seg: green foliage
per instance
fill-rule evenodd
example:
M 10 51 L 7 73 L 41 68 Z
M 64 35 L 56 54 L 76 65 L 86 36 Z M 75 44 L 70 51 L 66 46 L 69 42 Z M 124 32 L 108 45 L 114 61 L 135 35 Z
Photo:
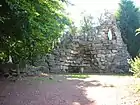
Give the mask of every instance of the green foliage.
M 88 34 L 86 35 L 90 34 L 93 28 L 93 23 L 94 25 L 93 21 L 93 17 L 90 15 L 84 15 L 83 18 L 83 20 L 81 20 L 81 33 L 85 34 L 83 35 Z
M 64 3 L 61 0 L 17 0 L 1 0 L 0 3 L 1 7 L 0 8 L 1 15 L 0 16 L 0 35 L 1 33 L 0 42 L 0 51 L 6 55 L 8 56 L 11 55 L 15 63 L 17 63 L 21 61 L 22 60 L 27 60 L 31 61 L 32 64 L 38 55 L 43 55 L 51 51 L 56 44 L 58 39 L 63 33 L 65 26 L 69 25 L 70 23 L 69 19 L 66 17 L 64 9 Z
M 139 35 L 140 33 L 140 28 L 136 29 L 136 35 Z
M 71 36 L 72 35 L 76 35 L 78 31 L 78 28 L 74 25 L 76 24 L 72 23 L 69 28 L 71 29 L 69 29 L 70 31 Z
M 134 74 L 134 76 L 139 77 L 140 77 L 140 57 L 136 56 L 138 57 L 134 57 L 136 58 L 130 60 L 129 63 L 131 67 L 131 72 L 135 73 Z
M 4 52 L 0 52 L 0 59 L 1 63 L 5 58 L 6 60 L 7 56 Z
M 131 0 L 121 0 L 121 3 L 118 5 L 120 6 L 118 11 L 116 13 L 116 18 L 119 24 L 118 24 L 120 28 L 120 30 L 122 34 L 123 41 L 127 44 L 128 51 L 132 57 L 135 57 L 136 56 L 139 49 L 140 43 L 140 36 L 135 36 L 135 31 L 138 27 L 139 29 L 140 24 L 139 19 L 139 10 L 134 4 Z

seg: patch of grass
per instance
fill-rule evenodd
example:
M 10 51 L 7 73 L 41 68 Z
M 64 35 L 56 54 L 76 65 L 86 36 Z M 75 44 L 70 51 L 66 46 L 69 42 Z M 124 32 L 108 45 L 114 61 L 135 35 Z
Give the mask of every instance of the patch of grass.
M 74 73 L 66 75 L 69 76 L 72 78 L 77 78 L 82 79 L 89 78 L 89 75 L 85 74 L 79 74 Z
M 92 74 L 92 76 L 96 75 L 95 76 L 97 75 L 104 76 L 112 76 L 121 77 L 125 76 L 123 77 L 129 76 L 133 76 L 130 74 L 121 73 L 123 74 L 108 73 L 70 73 L 66 74 L 63 74 L 72 78 L 77 78 L 82 79 L 89 78 Z
M 55 80 L 46 78 L 47 77 L 34 77 L 29 79 L 27 79 L 33 82 L 34 81 L 35 82 L 39 81 L 51 83 L 56 81 Z
M 140 93 L 140 84 L 137 84 L 135 90 L 136 88 L 136 92 L 139 93 Z
M 100 75 L 113 76 L 133 76 L 133 74 L 131 73 L 69 73 L 64 75 L 90 75 L 88 76 L 93 75 Z
M 140 84 L 136 83 L 138 84 L 132 84 L 128 87 L 130 88 L 134 91 L 133 92 L 137 94 L 138 93 L 139 95 L 140 91 Z
M 32 80 L 41 81 L 45 81 L 49 79 L 42 77 L 37 77 Z
M 100 73 L 98 74 L 97 72 L 97 75 L 101 75 L 114 76 L 132 76 L 132 74 L 130 73 Z M 93 73 L 93 75 L 94 75 L 94 74 Z

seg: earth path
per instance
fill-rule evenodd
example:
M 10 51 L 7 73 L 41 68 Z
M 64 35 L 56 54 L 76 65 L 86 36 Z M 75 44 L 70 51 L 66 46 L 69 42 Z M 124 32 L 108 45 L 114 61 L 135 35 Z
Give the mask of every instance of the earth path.
M 0 105 L 138 105 L 140 102 L 140 94 L 134 94 L 133 92 L 133 88 L 129 88 L 128 86 L 132 86 L 129 84 L 133 84 L 140 83 L 140 80 L 132 77 L 126 76 L 110 76 L 96 75 L 92 75 L 88 78 L 84 79 L 78 79 L 80 78 L 75 79 L 68 76 L 57 75 L 53 75 L 53 79 L 51 80 L 45 77 L 28 77 L 23 79 L 16 82 L 10 83 L 6 86 L 1 81 L 0 84 Z

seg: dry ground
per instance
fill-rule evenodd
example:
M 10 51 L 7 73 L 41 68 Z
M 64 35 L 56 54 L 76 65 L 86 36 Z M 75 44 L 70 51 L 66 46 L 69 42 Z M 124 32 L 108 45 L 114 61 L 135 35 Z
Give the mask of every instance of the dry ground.
M 75 78 L 73 76 L 65 75 L 53 75 L 53 79 L 51 80 L 50 80 L 46 77 L 27 77 L 21 80 L 15 81 L 17 82 L 6 82 L 0 81 L 0 105 L 138 105 L 140 102 L 140 95 L 139 93 L 135 93 L 136 91 L 134 87 L 132 86 L 136 86 L 133 84 L 140 84 L 140 80 L 132 77 L 130 76 L 121 76 L 101 75 L 90 75 L 89 77 L 85 77 L 85 79 L 79 77 Z

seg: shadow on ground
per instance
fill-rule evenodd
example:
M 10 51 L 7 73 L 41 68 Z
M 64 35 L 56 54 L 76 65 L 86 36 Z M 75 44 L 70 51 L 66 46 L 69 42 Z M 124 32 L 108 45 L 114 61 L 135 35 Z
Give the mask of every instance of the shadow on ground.
M 8 83 L 3 90 L 0 90 L 0 105 L 96 105 L 95 100 L 89 100 L 86 96 L 84 88 L 78 88 L 81 86 L 85 87 L 89 85 L 93 85 L 93 84 L 86 82 L 84 84 L 83 80 L 66 80 L 68 79 L 63 77 L 65 76 L 54 76 L 54 78 L 53 80 L 49 80 L 45 78 L 46 77 L 40 79 L 40 77 L 34 78 L 32 77 L 21 80 L 15 81 L 17 82 Z M 3 85 L 5 83 L 4 81 L 0 83 L 0 85 Z M 60 79 L 63 81 L 58 81 L 58 79 Z M 98 81 L 93 81 L 96 82 Z M 51 81 L 53 82 L 50 82 Z
M 101 81 L 96 79 L 88 80 L 86 82 L 86 77 L 85 79 L 81 78 L 83 79 L 79 78 L 75 79 L 76 78 L 71 77 L 73 78 L 67 78 L 67 80 L 73 82 L 74 84 L 74 82 L 78 83 L 76 85 L 79 87 L 87 88 L 88 87 L 105 87 L 103 88 L 108 87 L 116 87 L 112 84 L 107 84 Z
M 2 81 L 0 82 L 0 86 L 3 86 L 3 88 L 0 87 L 0 105 L 97 105 L 96 102 L 97 101 L 93 98 L 88 99 L 86 90 L 87 91 L 86 89 L 90 87 L 93 89 L 97 89 L 95 88 L 97 87 L 105 89 L 103 88 L 111 89 L 109 88 L 115 89 L 115 87 L 113 84 L 104 82 L 101 80 L 93 76 L 91 79 L 90 75 L 84 74 L 68 74 L 66 75 L 52 75 L 52 77 L 54 78 L 50 79 L 46 77 L 27 77 L 22 79 L 15 82 L 7 82 L 7 86 L 6 84 L 5 86 L 6 82 Z M 108 76 L 105 75 L 105 79 L 108 79 Z M 98 94 L 98 92 L 97 92 L 94 94 Z M 93 91 L 93 95 L 95 91 Z M 99 93 L 100 95 L 100 90 Z

